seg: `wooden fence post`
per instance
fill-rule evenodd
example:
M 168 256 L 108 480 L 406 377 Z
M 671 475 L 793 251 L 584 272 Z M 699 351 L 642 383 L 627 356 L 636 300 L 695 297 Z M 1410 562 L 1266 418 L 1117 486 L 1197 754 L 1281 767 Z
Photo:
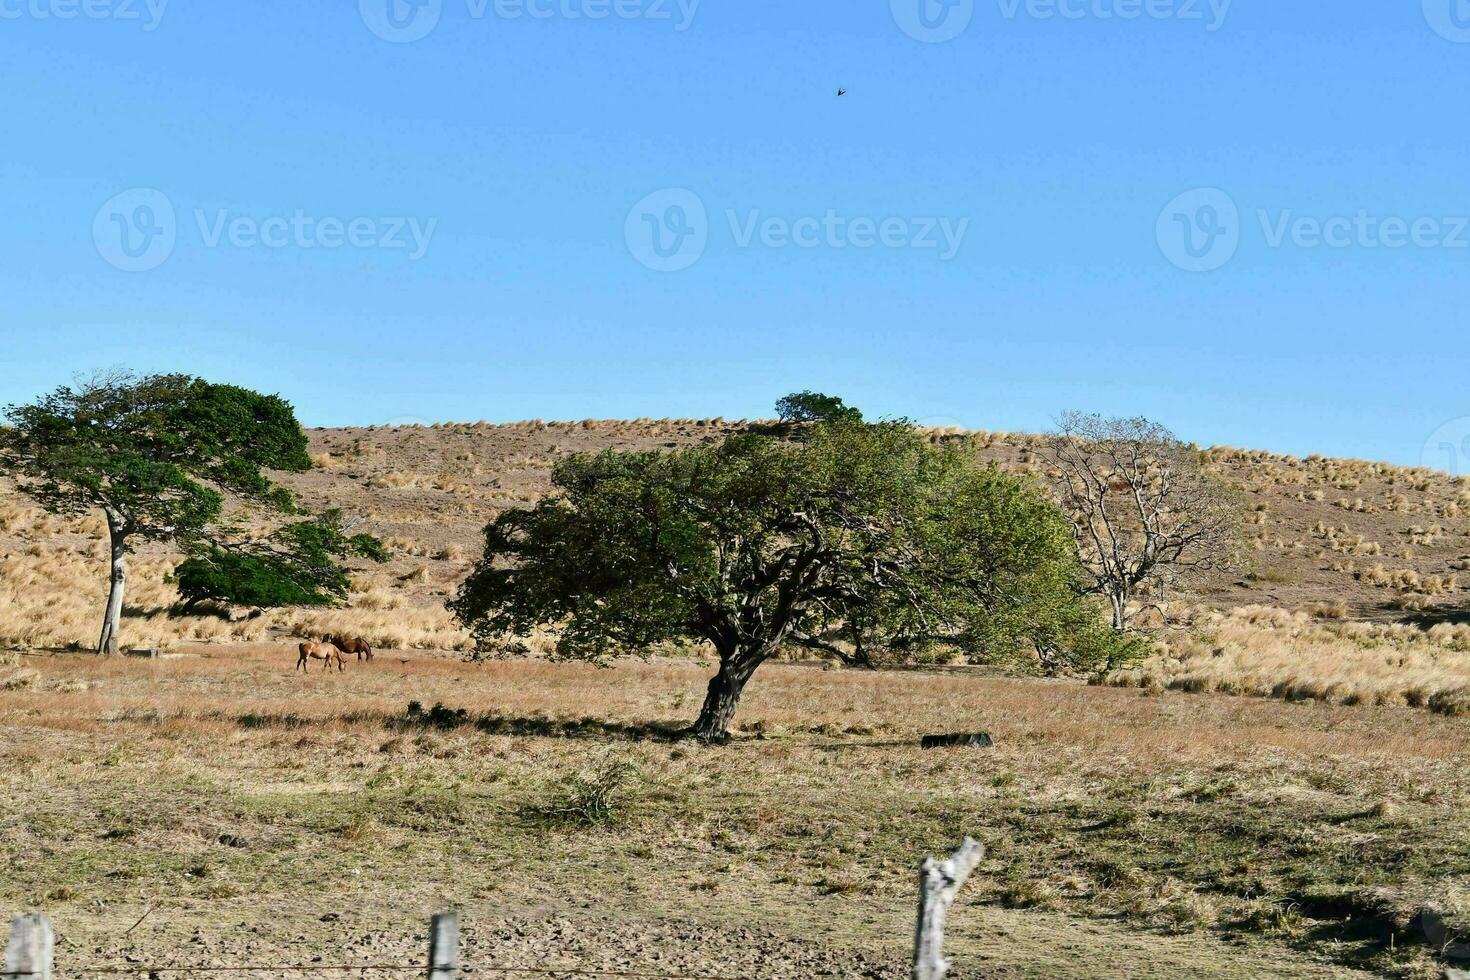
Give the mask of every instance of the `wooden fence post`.
M 956 852 L 943 862 L 936 861 L 931 854 L 926 857 L 921 867 L 918 915 L 916 929 L 913 980 L 945 980 L 950 964 L 943 957 L 944 927 L 947 913 L 961 887 L 984 856 L 984 847 L 967 836 Z
M 16 914 L 12 920 L 9 940 L 4 961 L 4 975 L 21 980 L 51 980 L 53 957 L 53 932 L 49 920 L 44 914 L 36 913 L 27 915 Z
M 459 934 L 458 915 L 454 912 L 435 914 L 431 920 L 430 941 L 429 980 L 458 980 L 460 974 L 459 957 Z

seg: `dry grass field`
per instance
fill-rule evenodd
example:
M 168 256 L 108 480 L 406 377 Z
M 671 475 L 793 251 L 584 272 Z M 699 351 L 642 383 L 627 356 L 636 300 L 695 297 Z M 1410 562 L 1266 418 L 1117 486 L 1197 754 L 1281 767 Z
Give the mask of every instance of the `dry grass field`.
M 152 661 L 59 654 L 24 656 L 0 700 L 1 902 L 53 910 L 70 963 L 414 963 L 429 912 L 451 905 L 464 909 L 474 962 L 705 973 L 749 978 L 903 976 L 918 856 L 973 834 L 990 850 L 954 916 L 951 945 L 958 977 L 1233 977 L 1436 976 L 1434 957 L 1417 930 L 1418 910 L 1432 902 L 1461 924 L 1470 910 L 1470 734 L 1463 722 L 1410 708 L 1181 695 L 957 672 L 872 674 L 777 664 L 759 674 L 743 707 L 741 738 L 721 749 L 662 740 L 697 704 L 708 665 L 663 660 L 605 669 L 531 661 L 471 663 L 438 654 L 386 654 L 341 674 L 293 675 L 286 645 L 245 645 Z M 995 749 L 917 749 L 924 731 L 981 728 L 995 734 Z M 608 813 L 586 784 L 607 776 Z
M 551 465 L 567 452 L 610 447 L 664 448 L 720 439 L 739 424 L 714 419 L 318 430 L 310 433 L 315 470 L 283 478 L 313 507 L 339 506 L 393 548 L 389 564 L 354 563 L 352 599 L 341 609 L 172 613 L 174 552 L 144 548 L 131 562 L 123 645 L 164 647 L 174 658 L 101 660 L 77 651 L 95 642 L 105 590 L 102 520 L 60 521 L 0 485 L 0 904 L 52 910 L 71 963 L 381 962 L 420 959 L 426 915 L 449 904 L 465 909 L 470 961 L 764 978 L 903 976 L 917 858 L 973 834 L 991 849 L 951 923 L 957 977 L 1229 977 L 1438 976 L 1417 918 L 1431 904 L 1470 933 L 1470 483 L 1440 474 L 1361 462 L 1210 449 L 1209 464 L 1248 499 L 1251 564 L 1168 597 L 1172 620 L 1147 663 L 1096 683 L 1003 677 L 972 670 L 872 673 L 773 663 L 755 678 L 729 748 L 689 748 L 663 736 L 696 713 L 710 665 L 666 658 L 605 670 L 539 661 L 464 663 L 469 640 L 442 608 L 475 557 L 486 520 L 545 494 Z M 293 675 L 291 637 L 331 631 L 364 634 L 385 652 L 340 674 Z M 979 451 L 1006 467 L 1039 470 L 1027 436 L 984 434 Z M 993 732 L 995 749 L 919 751 L 917 735 L 966 728 Z

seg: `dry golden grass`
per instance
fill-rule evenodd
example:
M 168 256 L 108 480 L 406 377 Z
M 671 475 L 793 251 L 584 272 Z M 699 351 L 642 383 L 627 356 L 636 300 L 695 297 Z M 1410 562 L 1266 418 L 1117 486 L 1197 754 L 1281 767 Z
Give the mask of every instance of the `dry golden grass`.
M 1420 711 L 1147 692 L 954 673 L 858 673 L 773 664 L 756 676 L 738 720 L 743 736 L 727 749 L 702 749 L 658 740 L 696 711 L 709 665 L 686 662 L 629 663 L 612 670 L 532 661 L 474 664 L 417 653 L 300 677 L 287 645 L 235 645 L 176 660 L 101 659 L 80 654 L 22 657 L 27 682 L 0 694 L 0 792 L 30 804 L 0 818 L 0 902 L 48 907 L 66 933 L 68 955 L 117 950 L 116 937 L 150 905 L 156 922 L 135 935 L 128 954 L 152 958 L 226 942 L 249 926 L 248 943 L 277 938 L 303 961 L 371 928 L 408 934 L 431 909 L 453 903 L 474 923 L 529 908 L 549 910 L 569 935 L 609 929 L 608 922 L 692 921 L 717 930 L 774 930 L 804 937 L 814 950 L 863 949 L 882 977 L 901 977 L 917 856 L 974 833 L 991 851 L 957 911 L 951 948 L 963 976 L 989 967 L 1014 977 L 1251 976 L 1428 976 L 1434 958 L 1412 927 L 1414 910 L 1432 900 L 1461 922 L 1467 897 L 1442 871 L 1470 859 L 1470 788 L 1462 772 L 1470 735 L 1462 723 Z M 574 831 L 546 816 L 571 776 L 612 759 L 638 772 L 609 825 Z M 914 741 L 929 730 L 990 730 L 996 749 L 920 751 Z M 409 700 L 467 710 L 434 723 L 405 712 Z M 318 924 L 323 907 L 344 913 L 342 927 Z
M 130 647 L 167 647 L 192 643 L 253 643 L 281 635 L 315 636 L 334 631 L 364 636 L 380 647 L 422 649 L 468 649 L 472 644 L 441 604 L 404 592 L 401 582 L 372 566 L 365 566 L 346 608 L 265 610 L 258 615 L 213 613 L 181 616 L 172 612 L 179 600 L 177 591 L 168 581 L 180 556 L 166 549 L 142 549 L 129 562 L 124 641 Z M 0 506 L 0 523 L 28 544 L 0 558 L 0 645 L 36 649 L 85 647 L 95 642 L 106 598 L 107 553 L 100 521 L 64 522 L 11 497 Z M 413 573 L 415 583 L 428 583 L 431 577 L 426 568 Z
M 1347 609 L 1341 602 L 1317 604 L 1303 613 L 1257 606 L 1226 611 L 1192 610 L 1186 628 L 1164 634 L 1157 653 L 1141 667 L 1114 675 L 1109 682 L 1125 685 L 1332 702 L 1342 704 L 1387 704 L 1426 707 L 1451 715 L 1470 714 L 1470 626 L 1441 624 L 1426 630 L 1406 625 L 1343 622 Z

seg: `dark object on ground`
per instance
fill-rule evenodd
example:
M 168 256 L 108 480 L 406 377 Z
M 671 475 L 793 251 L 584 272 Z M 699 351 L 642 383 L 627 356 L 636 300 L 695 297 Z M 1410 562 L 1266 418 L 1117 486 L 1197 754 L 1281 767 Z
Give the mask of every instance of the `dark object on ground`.
M 922 738 L 922 748 L 926 749 L 944 747 L 961 746 L 985 748 L 992 747 L 994 742 L 989 733 L 974 733 L 931 735 L 927 735 Z
M 471 721 L 467 710 L 463 708 L 451 709 L 440 703 L 436 703 L 432 708 L 425 710 L 419 701 L 411 701 L 407 708 L 406 716 L 410 723 L 446 729 L 456 728 L 470 723 Z

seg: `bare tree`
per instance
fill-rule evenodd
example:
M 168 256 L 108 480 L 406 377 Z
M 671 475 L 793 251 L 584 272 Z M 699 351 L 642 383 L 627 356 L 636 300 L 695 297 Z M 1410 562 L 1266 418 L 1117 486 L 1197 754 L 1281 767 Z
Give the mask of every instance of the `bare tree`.
M 1079 557 L 1090 576 L 1085 591 L 1108 598 L 1115 630 L 1126 630 L 1138 611 L 1129 607 L 1141 595 L 1159 598 L 1191 574 L 1229 566 L 1238 557 L 1241 507 L 1233 490 L 1204 470 L 1199 451 L 1159 424 L 1144 418 L 1120 419 L 1068 411 L 1062 416 L 1057 429 L 1036 451 L 1047 466 L 1062 509 L 1071 524 Z

